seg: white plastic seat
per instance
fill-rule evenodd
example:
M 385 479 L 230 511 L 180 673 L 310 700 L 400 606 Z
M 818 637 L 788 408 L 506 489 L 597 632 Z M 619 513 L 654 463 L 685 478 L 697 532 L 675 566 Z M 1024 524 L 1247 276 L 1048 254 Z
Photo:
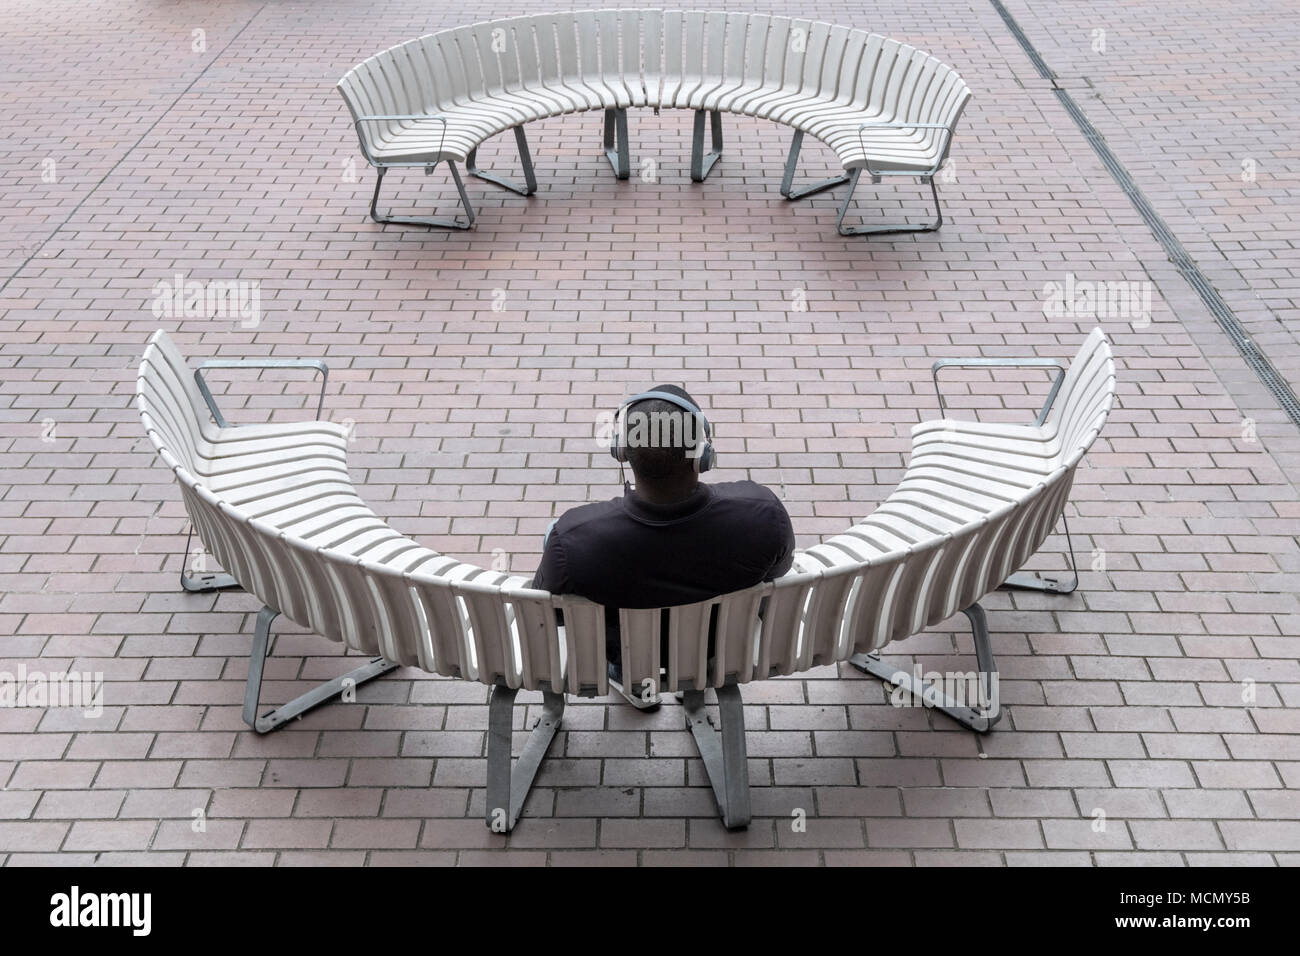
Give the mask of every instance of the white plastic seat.
M 713 152 L 703 158 L 704 120 L 697 116 L 692 155 L 692 178 L 703 179 L 721 152 L 721 113 L 754 116 L 790 126 L 795 132 L 781 193 L 792 199 L 853 180 L 857 174 L 918 176 L 929 182 L 939 204 L 932 177 L 946 161 L 953 131 L 971 94 L 954 69 L 911 47 L 847 26 L 761 14 L 636 9 L 580 11 L 505 18 L 442 31 L 381 51 L 350 70 L 337 85 L 352 115 L 365 159 L 380 170 L 370 214 L 379 222 L 470 227 L 475 217 L 454 165 L 463 162 L 472 174 L 527 195 L 536 187 L 522 127 L 529 122 L 584 110 L 606 110 L 606 147 L 620 179 L 629 177 L 625 111 L 631 107 L 674 108 L 713 114 Z M 379 216 L 376 206 L 383 171 L 392 166 L 433 166 L 449 162 L 467 217 L 456 221 Z M 795 191 L 790 180 L 804 133 L 821 140 L 833 150 L 847 176 Z M 528 183 L 527 188 L 473 168 L 475 151 L 486 140 L 513 128 Z M 939 225 L 843 229 L 843 209 L 837 226 L 842 233 L 930 230 Z
M 525 577 L 487 569 L 440 554 L 393 529 L 360 498 L 347 474 L 347 431 L 324 421 L 218 427 L 185 362 L 164 331 L 157 332 L 141 358 L 136 401 L 145 430 L 177 480 L 185 506 L 203 543 L 239 585 L 265 604 L 254 638 L 244 716 L 260 733 L 273 729 L 343 690 L 405 663 L 439 675 L 492 684 L 487 819 L 513 827 L 534 775 L 562 717 L 565 693 L 594 696 L 607 694 L 604 608 L 581 599 L 532 589 Z M 877 509 L 845 531 L 796 554 L 793 570 L 775 581 L 690 606 L 619 612 L 624 686 L 684 692 L 685 713 L 715 787 L 725 825 L 744 826 L 749 813 L 740 684 L 844 661 L 892 681 L 902 678 L 873 654 L 962 611 L 972 620 L 981 676 L 993 671 L 981 598 L 1013 578 L 1061 520 L 1076 469 L 1104 423 L 1115 395 L 1115 369 L 1108 342 L 1099 328 L 1090 335 L 1064 374 L 1040 425 L 984 424 L 945 418 L 916 425 L 910 461 L 902 480 Z M 258 696 L 271 623 L 279 613 L 374 660 L 269 714 L 258 715 Z M 518 689 L 543 691 L 544 714 L 510 779 L 511 708 Z M 940 708 L 976 730 L 989 730 L 999 714 L 944 702 Z M 706 687 L 718 696 L 720 740 L 703 712 Z M 668 660 L 660 660 L 660 630 L 668 634 Z

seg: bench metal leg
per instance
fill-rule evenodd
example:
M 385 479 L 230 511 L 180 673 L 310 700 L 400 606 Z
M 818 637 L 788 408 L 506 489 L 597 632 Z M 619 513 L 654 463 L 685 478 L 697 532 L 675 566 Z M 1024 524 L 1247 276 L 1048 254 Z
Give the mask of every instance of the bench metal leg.
M 180 577 L 181 584 L 184 590 L 194 593 L 203 593 L 231 588 L 240 587 L 239 583 L 232 575 L 225 573 L 208 573 L 193 575 L 183 571 Z
M 510 190 L 524 196 L 530 196 L 536 192 L 537 186 L 534 170 L 523 124 L 513 127 L 519 155 L 525 178 L 526 185 L 521 186 L 508 178 L 480 170 L 476 165 L 477 147 L 471 150 L 466 157 L 466 170 L 470 175 Z
M 627 112 L 625 108 L 613 108 L 604 110 L 604 146 L 605 152 L 618 180 L 627 180 L 630 176 L 630 155 L 628 137 Z
M 181 587 L 192 593 L 201 594 L 211 591 L 222 591 L 226 588 L 240 588 L 239 581 L 223 571 L 204 571 L 197 574 L 190 574 L 190 542 L 194 540 L 194 525 L 190 524 L 190 532 L 185 537 L 185 552 L 181 556 Z
M 863 169 L 859 168 L 853 171 L 850 178 L 850 189 L 840 208 L 837 220 L 837 231 L 843 236 L 870 234 L 915 233 L 936 231 L 942 226 L 943 219 L 934 176 L 923 176 L 918 178 L 930 185 L 935 207 L 936 219 L 931 223 L 914 225 L 910 224 L 892 224 L 876 226 L 844 227 L 843 220 L 850 204 Z M 878 182 L 881 177 L 875 176 L 872 181 Z
M 1010 589 L 1031 590 L 1061 594 L 1070 594 L 1078 588 L 1079 577 L 1076 559 L 1066 517 L 1063 512 L 1062 519 L 1067 545 L 1071 575 L 1067 585 L 1066 578 L 1062 575 L 1049 575 L 1034 571 L 1023 571 L 1010 575 L 1001 587 Z
M 513 829 L 520 815 L 541 764 L 560 725 L 565 707 L 565 694 L 543 691 L 543 714 L 531 732 L 512 772 L 513 706 L 518 690 L 498 685 L 493 687 L 490 701 L 485 822 L 494 832 L 507 833 Z
M 695 110 L 690 176 L 693 181 L 702 183 L 723 152 L 721 113 L 717 111 Z M 704 132 L 706 113 L 711 121 L 711 137 L 712 149 L 708 154 L 704 154 Z
M 707 718 L 703 691 L 689 690 L 684 693 L 683 701 L 688 727 L 692 733 L 712 786 L 723 824 L 728 830 L 747 827 L 751 819 L 750 797 L 743 706 L 740 689 L 737 685 L 729 684 L 717 689 L 720 735 L 710 724 Z
M 209 592 L 240 586 L 239 582 L 230 574 L 222 572 L 191 573 L 188 568 L 190 556 L 190 546 L 193 539 L 193 525 L 191 524 L 184 549 L 180 579 L 181 586 L 186 592 L 199 593 Z
M 377 211 L 377 204 L 383 179 L 388 167 L 376 167 L 377 175 L 376 183 L 370 207 L 371 218 L 378 223 L 462 229 L 471 229 L 475 219 L 475 213 L 467 195 L 461 178 L 454 162 L 448 160 L 447 163 L 458 192 L 460 201 L 466 213 L 466 218 L 403 217 L 382 215 Z M 425 175 L 431 175 L 437 164 L 425 167 Z
M 321 684 L 277 709 L 258 717 L 260 691 L 265 661 L 268 652 L 271 624 L 280 613 L 269 607 L 264 607 L 259 613 L 251 651 L 248 677 L 243 708 L 243 720 L 259 734 L 265 734 L 278 728 L 290 720 L 325 702 L 367 681 L 396 669 L 399 665 L 379 657 L 370 659 L 366 664 L 340 677 Z
M 912 697 L 925 705 L 942 711 L 962 725 L 981 734 L 989 732 L 1001 717 L 997 678 L 984 609 L 977 603 L 963 610 L 971 624 L 978 668 L 977 687 L 971 688 L 969 680 L 961 682 L 968 696 L 972 690 L 977 697 L 977 707 L 969 707 L 970 700 L 957 700 L 943 688 L 923 680 L 918 681 L 914 675 L 882 661 L 877 653 L 853 655 L 848 662 L 856 668 L 906 690 Z
M 797 189 L 793 187 L 793 180 L 804 135 L 803 131 L 795 130 L 785 167 L 780 193 L 784 197 L 791 200 L 797 200 L 849 182 L 851 177 L 847 174 L 817 182 L 805 187 Z

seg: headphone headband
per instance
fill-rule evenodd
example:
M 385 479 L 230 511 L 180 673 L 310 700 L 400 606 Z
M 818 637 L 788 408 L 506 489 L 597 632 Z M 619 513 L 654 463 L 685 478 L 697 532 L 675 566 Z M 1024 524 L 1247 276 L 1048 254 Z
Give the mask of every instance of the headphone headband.
M 620 411 L 634 404 L 644 400 L 655 399 L 663 400 L 695 415 L 701 420 L 707 433 L 711 433 L 711 426 L 702 410 L 691 401 L 671 393 L 662 391 L 647 391 L 632 396 L 620 404 Z
M 623 430 L 626 426 L 626 411 L 628 407 L 645 400 L 659 399 L 690 413 L 703 426 L 704 440 L 695 445 L 696 453 L 691 456 L 699 473 L 712 469 L 716 458 L 712 443 L 712 432 L 711 425 L 701 408 L 692 401 L 668 392 L 652 390 L 639 393 L 628 398 L 621 403 L 615 417 L 615 431 L 610 448 L 611 456 L 621 463 L 627 460 L 627 449 L 624 445 L 624 435 Z

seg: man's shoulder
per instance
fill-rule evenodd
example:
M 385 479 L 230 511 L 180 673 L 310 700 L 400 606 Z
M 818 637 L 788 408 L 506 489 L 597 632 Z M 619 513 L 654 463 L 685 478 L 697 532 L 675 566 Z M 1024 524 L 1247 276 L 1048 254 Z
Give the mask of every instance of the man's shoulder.
M 749 480 L 738 480 L 711 484 L 710 489 L 716 499 L 749 503 L 785 509 L 780 499 L 770 488 Z
M 563 533 L 582 526 L 619 518 L 624 512 L 621 501 L 616 498 L 574 506 L 564 511 L 556 523 L 554 531 Z

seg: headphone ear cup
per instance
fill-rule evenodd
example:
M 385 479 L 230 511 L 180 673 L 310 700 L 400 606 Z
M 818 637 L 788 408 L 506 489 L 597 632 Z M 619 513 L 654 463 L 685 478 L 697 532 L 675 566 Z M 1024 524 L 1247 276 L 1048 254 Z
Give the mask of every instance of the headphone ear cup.
M 608 448 L 610 455 L 616 462 L 623 463 L 627 461 L 626 447 L 623 442 L 622 428 L 624 427 L 623 416 L 623 408 L 621 406 L 615 413 Z
M 696 469 L 698 473 L 703 473 L 710 470 L 714 467 L 716 459 L 715 453 L 711 443 L 706 443 L 701 450 L 699 456 L 695 459 L 696 463 Z
M 695 458 L 696 474 L 707 472 L 715 466 L 716 456 L 712 443 L 712 427 L 702 413 L 698 413 L 698 421 L 702 421 L 703 442 L 699 449 L 699 453 Z

